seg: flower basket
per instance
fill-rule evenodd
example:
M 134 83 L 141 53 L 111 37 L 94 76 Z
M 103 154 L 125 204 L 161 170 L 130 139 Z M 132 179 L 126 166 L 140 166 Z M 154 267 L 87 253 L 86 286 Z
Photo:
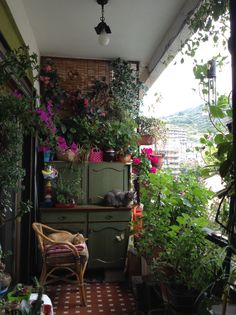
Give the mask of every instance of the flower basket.
M 80 160 L 80 156 L 79 153 L 76 153 L 69 149 L 64 151 L 63 151 L 58 148 L 57 147 L 56 153 L 57 159 L 60 161 L 78 161 Z
M 95 163 L 101 163 L 103 160 L 103 151 L 101 149 L 97 148 L 91 148 L 90 154 L 89 157 L 89 161 Z
M 151 145 L 155 143 L 155 139 L 154 136 L 147 134 L 143 135 L 140 136 L 142 137 L 138 140 L 138 144 L 141 145 Z

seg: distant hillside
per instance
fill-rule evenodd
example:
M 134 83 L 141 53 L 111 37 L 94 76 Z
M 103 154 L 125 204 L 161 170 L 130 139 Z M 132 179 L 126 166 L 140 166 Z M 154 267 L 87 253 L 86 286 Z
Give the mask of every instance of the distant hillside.
M 176 113 L 163 118 L 163 120 L 170 124 L 181 127 L 184 127 L 191 130 L 201 133 L 207 132 L 207 130 L 211 130 L 213 129 L 208 116 L 207 114 L 203 113 L 203 105 L 202 105 L 182 111 Z

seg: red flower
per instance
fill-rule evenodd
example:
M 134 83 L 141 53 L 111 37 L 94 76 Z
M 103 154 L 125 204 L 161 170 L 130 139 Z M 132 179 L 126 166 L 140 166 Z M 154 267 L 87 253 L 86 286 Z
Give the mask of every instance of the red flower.
M 156 156 L 150 156 L 150 159 L 153 164 L 157 164 L 158 162 L 158 157 Z
M 143 148 L 142 151 L 142 153 L 146 154 L 147 156 L 151 155 L 153 151 L 152 150 L 151 148 Z
M 150 169 L 150 173 L 151 173 L 155 174 L 157 171 L 156 167 L 152 166 Z
M 141 158 L 137 157 L 138 158 L 133 158 L 133 164 L 135 165 L 139 165 L 141 162 Z
M 88 107 L 89 103 L 88 99 L 86 97 L 84 100 L 84 106 L 87 107 Z

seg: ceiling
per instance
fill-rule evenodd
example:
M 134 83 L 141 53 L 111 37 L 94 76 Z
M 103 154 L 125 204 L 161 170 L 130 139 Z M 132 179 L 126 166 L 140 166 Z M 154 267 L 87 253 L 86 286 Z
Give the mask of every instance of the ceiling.
M 199 0 L 109 0 L 108 4 L 104 6 L 106 23 L 110 26 L 112 32 L 109 45 L 104 47 L 99 45 L 94 27 L 100 22 L 101 11 L 101 7 L 96 0 L 22 0 L 39 48 L 41 55 L 65 57 L 97 59 L 112 59 L 118 57 L 128 60 L 139 61 L 147 73 L 146 78 L 153 72 L 166 51 L 174 41 L 183 27 L 183 22 L 188 14 L 199 2 Z

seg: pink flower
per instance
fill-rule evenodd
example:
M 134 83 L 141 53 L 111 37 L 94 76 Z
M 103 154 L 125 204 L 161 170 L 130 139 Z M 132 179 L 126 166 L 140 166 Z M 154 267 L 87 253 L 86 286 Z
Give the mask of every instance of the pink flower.
M 39 117 L 41 120 L 42 121 L 45 123 L 46 123 L 48 122 L 50 118 L 48 113 L 41 109 L 36 109 L 36 113 L 40 116 Z
M 100 115 L 100 117 L 106 117 L 106 113 L 105 112 L 101 112 Z
M 53 115 L 52 109 L 53 105 L 52 101 L 50 99 L 47 104 L 47 109 L 50 115 Z
M 45 68 L 45 71 L 49 72 L 53 70 L 52 69 L 51 65 L 47 65 Z
M 150 159 L 153 164 L 157 164 L 158 162 L 158 157 L 156 156 L 150 156 Z
M 137 157 L 138 158 L 133 158 L 133 164 L 135 165 L 139 165 L 141 162 L 141 158 Z
M 87 98 L 85 98 L 84 101 L 84 106 L 87 107 L 88 107 L 89 103 Z
M 152 150 L 151 148 L 143 148 L 142 151 L 142 153 L 146 154 L 147 156 L 151 155 L 153 151 Z
M 157 171 L 156 167 L 152 166 L 149 171 L 151 171 L 149 172 L 155 174 Z
M 12 95 L 19 99 L 23 98 L 22 97 L 22 95 L 20 91 L 16 90 L 15 89 L 12 93 Z
M 67 146 L 66 141 L 64 137 L 59 136 L 57 139 L 57 143 L 58 147 L 64 151 L 68 149 L 68 144 Z
M 38 152 L 46 152 L 50 150 L 50 148 L 49 147 L 44 145 L 40 145 L 39 147 L 38 145 Z
M 73 142 L 71 146 L 71 151 L 76 154 L 78 152 L 78 148 L 77 144 Z

